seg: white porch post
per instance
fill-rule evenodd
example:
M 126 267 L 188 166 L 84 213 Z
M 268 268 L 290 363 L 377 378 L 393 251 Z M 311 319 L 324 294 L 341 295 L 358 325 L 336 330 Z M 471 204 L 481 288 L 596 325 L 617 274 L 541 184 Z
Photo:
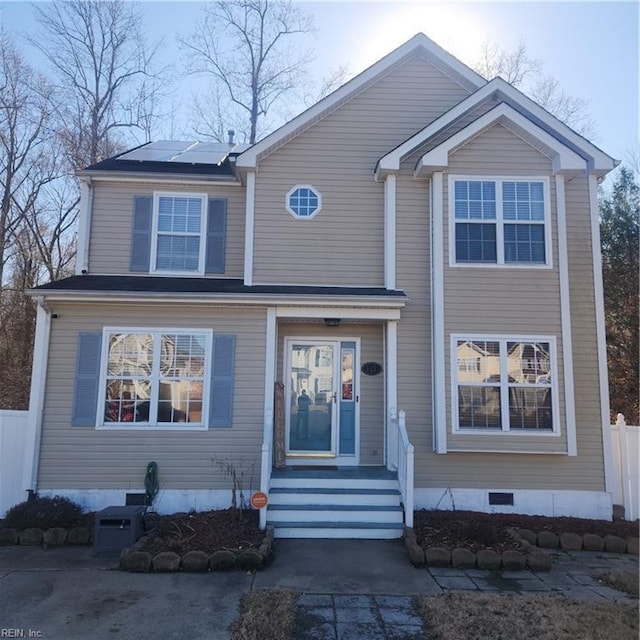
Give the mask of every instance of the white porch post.
M 276 370 L 277 335 L 276 308 L 268 308 L 267 312 L 265 332 L 266 332 L 265 367 L 264 402 L 264 415 L 263 438 L 261 457 L 261 479 L 260 490 L 269 496 L 269 493 L 273 454 L 273 426 L 274 404 L 274 390 Z M 260 513 L 260 526 L 263 530 L 266 526 L 267 508 L 261 508 Z
M 395 290 L 396 286 L 396 174 L 388 174 L 385 179 L 384 188 L 384 258 L 385 288 L 389 290 Z
M 397 404 L 398 403 L 397 392 L 397 321 L 389 320 L 386 324 L 386 403 L 387 410 L 386 423 L 386 437 L 387 449 L 386 464 L 388 469 L 397 469 L 398 465 Z

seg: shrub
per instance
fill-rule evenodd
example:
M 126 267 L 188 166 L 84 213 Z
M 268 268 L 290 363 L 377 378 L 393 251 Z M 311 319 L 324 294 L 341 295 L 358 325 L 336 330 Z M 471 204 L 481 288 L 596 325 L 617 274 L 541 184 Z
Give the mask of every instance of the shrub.
M 36 528 L 47 529 L 55 527 L 62 527 L 69 528 L 75 525 L 82 513 L 81 506 L 67 498 L 59 496 L 47 497 L 36 496 L 31 499 L 14 506 L 6 513 L 4 525 L 19 531 L 28 528 Z

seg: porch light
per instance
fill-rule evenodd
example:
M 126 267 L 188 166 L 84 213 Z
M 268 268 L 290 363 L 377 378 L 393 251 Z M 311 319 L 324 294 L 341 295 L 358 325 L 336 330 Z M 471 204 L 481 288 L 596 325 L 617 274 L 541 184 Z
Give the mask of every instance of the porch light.
M 336 327 L 340 325 L 341 319 L 339 318 L 326 318 L 325 317 L 324 322 L 327 327 Z

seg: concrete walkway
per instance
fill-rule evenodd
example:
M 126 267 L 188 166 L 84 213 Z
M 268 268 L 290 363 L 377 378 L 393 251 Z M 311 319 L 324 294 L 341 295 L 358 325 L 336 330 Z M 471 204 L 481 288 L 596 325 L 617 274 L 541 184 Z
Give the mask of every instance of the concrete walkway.
M 118 571 L 116 558 L 93 557 L 89 548 L 42 549 L 25 547 L 0 547 L 0 629 L 22 630 L 25 637 L 40 637 L 46 640 L 104 640 L 109 639 L 228 640 L 230 623 L 236 618 L 241 594 L 258 588 L 285 587 L 300 591 L 299 616 L 305 634 L 295 640 L 407 640 L 424 636 L 421 623 L 412 607 L 412 595 L 436 595 L 452 589 L 520 594 L 543 593 L 582 599 L 632 601 L 625 594 L 600 584 L 595 575 L 613 569 L 638 571 L 637 556 L 584 552 L 557 552 L 551 573 L 518 572 L 497 572 L 446 568 L 416 569 L 409 564 L 401 541 L 276 540 L 276 561 L 265 571 L 257 573 L 157 574 L 131 574 Z

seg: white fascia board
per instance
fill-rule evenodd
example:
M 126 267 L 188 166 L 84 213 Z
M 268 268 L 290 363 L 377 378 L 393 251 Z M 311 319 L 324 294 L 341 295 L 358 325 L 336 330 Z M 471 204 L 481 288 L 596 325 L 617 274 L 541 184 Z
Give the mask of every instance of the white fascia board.
M 432 150 L 422 156 L 416 164 L 415 175 L 420 176 L 448 165 L 448 158 L 449 154 L 464 143 L 501 119 L 507 120 L 538 140 L 554 152 L 553 164 L 555 172 L 578 172 L 587 170 L 587 163 L 583 158 L 526 118 L 507 104 L 501 103 Z
M 392 321 L 400 319 L 400 309 L 386 308 L 374 308 L 370 304 L 359 308 L 334 306 L 312 307 L 304 307 L 300 306 L 292 307 L 278 306 L 276 309 L 276 314 L 278 318 L 299 318 L 316 319 L 333 318 L 363 320 L 390 320 Z
M 408 298 L 382 299 L 376 296 L 342 297 L 338 299 L 334 296 L 293 295 L 267 296 L 263 295 L 239 294 L 235 296 L 196 293 L 124 292 L 100 292 L 90 291 L 50 292 L 39 290 L 26 290 L 26 294 L 33 297 L 40 296 L 48 302 L 95 302 L 128 304 L 137 303 L 189 304 L 199 306 L 211 305 L 244 307 L 255 306 L 274 306 L 285 307 L 294 305 L 309 308 L 320 307 L 325 310 L 317 317 L 331 317 L 326 310 L 341 309 L 342 317 L 346 317 L 350 309 L 370 308 L 392 310 L 398 310 L 406 305 Z M 355 317 L 362 317 L 356 313 Z
M 256 169 L 260 157 L 273 147 L 320 118 L 324 114 L 347 100 L 376 78 L 412 52 L 423 50 L 430 54 L 461 76 L 473 87 L 480 87 L 487 82 L 478 74 L 451 55 L 422 33 L 418 33 L 409 40 L 305 111 L 248 149 L 237 157 L 236 164 L 237 169 Z
M 599 175 L 603 175 L 615 167 L 619 163 L 563 123 L 522 93 L 501 78 L 497 77 L 481 87 L 474 93 L 459 103 L 423 129 L 381 158 L 378 162 L 376 169 L 376 180 L 388 172 L 398 172 L 402 159 L 408 155 L 434 135 L 474 108 L 493 94 L 498 92 L 520 106 L 540 121 L 580 149 L 590 159 L 587 163 L 589 170 L 593 170 Z
M 617 166 L 618 162 L 585 138 L 550 113 L 530 98 L 499 77 L 490 82 L 512 100 L 517 103 L 547 126 L 555 131 L 588 155 L 592 159 L 588 164 L 588 170 L 603 175 Z
M 138 183 L 152 183 L 156 184 L 164 182 L 169 182 L 173 184 L 179 184 L 190 185 L 207 183 L 241 187 L 242 184 L 240 180 L 232 176 L 198 175 L 190 175 L 186 178 L 184 173 L 151 173 L 141 172 L 141 173 L 105 171 L 81 171 L 76 174 L 79 178 L 86 177 L 90 177 L 93 182 L 115 182 Z

